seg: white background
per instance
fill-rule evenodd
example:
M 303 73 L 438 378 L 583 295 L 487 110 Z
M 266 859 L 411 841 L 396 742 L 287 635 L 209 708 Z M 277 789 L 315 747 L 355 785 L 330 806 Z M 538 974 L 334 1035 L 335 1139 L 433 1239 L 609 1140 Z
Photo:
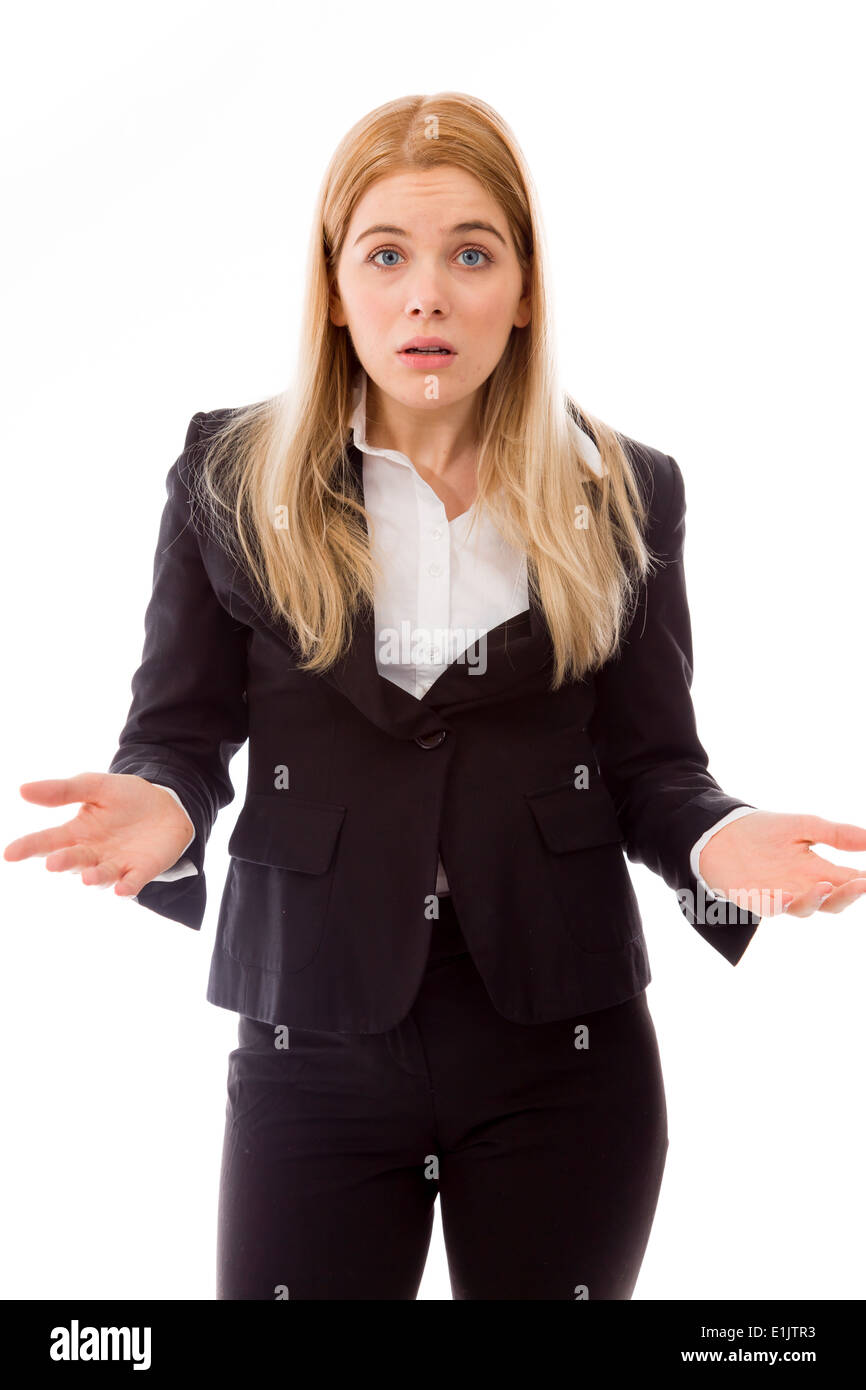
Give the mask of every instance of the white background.
M 30 5 L 7 21 L 0 85 L 5 170 L 3 371 L 5 712 L 2 842 L 67 818 L 23 803 L 20 782 L 106 768 L 127 713 L 167 476 L 194 411 L 248 403 L 284 387 L 294 354 L 311 208 L 325 165 L 342 134 L 366 111 L 401 94 L 457 89 L 484 97 L 510 122 L 536 176 L 553 263 L 563 382 L 581 404 L 631 436 L 675 455 L 685 475 L 688 503 L 687 569 L 695 648 L 694 700 L 711 770 L 727 792 L 759 806 L 863 824 L 863 394 L 862 13 L 855 4 L 693 3 L 383 7 L 173 3 Z M 216 1213 L 227 1054 L 236 1044 L 236 1016 L 204 1000 L 228 835 L 243 798 L 246 751 L 232 765 L 237 800 L 217 822 L 208 849 L 209 906 L 201 935 L 33 861 L 1 866 L 3 936 L 2 1085 L 3 1298 L 213 1298 Z M 665 1068 L 671 1142 L 662 1194 L 635 1298 L 863 1298 L 863 990 L 866 908 L 765 921 L 736 970 L 692 932 L 663 881 L 632 865 L 654 968 L 649 995 Z M 451 1298 L 438 1213 L 421 1299 Z M 839 863 L 866 865 L 866 856 L 827 851 Z

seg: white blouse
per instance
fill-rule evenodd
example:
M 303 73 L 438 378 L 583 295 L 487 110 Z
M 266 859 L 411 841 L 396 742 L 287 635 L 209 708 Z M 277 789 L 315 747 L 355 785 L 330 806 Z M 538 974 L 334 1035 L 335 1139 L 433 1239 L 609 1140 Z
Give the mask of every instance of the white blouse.
M 364 502 L 371 520 L 370 543 L 374 559 L 381 565 L 383 578 L 375 580 L 374 607 L 377 671 L 420 700 L 448 665 L 485 633 L 529 607 L 526 556 L 505 542 L 487 515 L 474 506 L 448 522 L 445 505 L 403 452 L 374 448 L 366 442 L 366 373 L 362 371 L 355 383 L 351 425 L 355 445 L 363 455 Z M 758 808 L 737 807 L 709 828 L 691 848 L 690 867 L 709 898 L 717 897 L 699 875 L 699 853 L 712 834 L 727 823 Z M 580 436 L 584 461 L 599 475 L 606 471 L 594 441 L 582 430 Z M 198 872 L 194 864 L 181 856 L 177 864 L 152 881 L 172 881 Z M 435 891 L 438 897 L 450 893 L 444 866 L 439 856 Z M 163 787 L 183 809 L 182 802 L 172 788 Z M 470 537 L 469 530 L 474 515 L 478 517 Z

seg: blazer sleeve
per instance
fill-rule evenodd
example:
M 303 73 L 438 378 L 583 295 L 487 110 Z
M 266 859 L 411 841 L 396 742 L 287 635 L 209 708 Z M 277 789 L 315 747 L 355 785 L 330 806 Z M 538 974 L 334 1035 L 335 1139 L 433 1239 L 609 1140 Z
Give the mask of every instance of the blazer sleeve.
M 647 542 L 660 563 L 643 585 L 619 653 L 596 672 L 596 707 L 587 728 L 593 742 L 603 780 L 613 797 L 630 861 L 646 865 L 675 890 L 681 911 L 700 935 L 734 966 L 740 959 L 762 918 L 723 902 L 715 906 L 699 892 L 690 852 L 703 833 L 734 809 L 752 805 L 726 794 L 708 771 L 708 756 L 699 739 L 692 700 L 693 648 L 684 566 L 686 500 L 682 473 L 675 459 L 653 450 L 655 461 Z
M 190 421 L 183 452 L 166 477 L 167 499 L 161 519 L 154 563 L 152 594 L 144 617 L 144 641 L 141 662 L 131 681 L 132 701 L 108 772 L 138 775 L 175 791 L 194 826 L 194 837 L 180 858 L 191 860 L 196 872 L 168 881 L 155 879 L 143 886 L 135 901 L 194 930 L 201 928 L 206 902 L 206 883 L 203 867 L 205 846 L 218 812 L 232 801 L 235 792 L 229 774 L 229 762 L 248 737 L 247 689 L 247 626 L 232 617 L 217 598 L 204 563 L 200 540 L 191 516 L 190 471 L 204 416 L 200 411 Z

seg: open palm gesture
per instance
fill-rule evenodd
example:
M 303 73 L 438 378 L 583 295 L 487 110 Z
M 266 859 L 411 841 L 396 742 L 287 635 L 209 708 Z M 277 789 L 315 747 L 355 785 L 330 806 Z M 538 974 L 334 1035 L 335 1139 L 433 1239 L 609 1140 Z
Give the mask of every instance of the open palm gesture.
M 175 864 L 194 831 L 191 821 L 166 790 L 136 775 L 86 772 L 67 779 L 49 779 L 22 784 L 19 791 L 26 801 L 51 807 L 81 802 L 77 815 L 62 824 L 26 835 L 5 846 L 4 859 L 14 862 L 35 856 L 45 856 L 45 867 L 50 871 L 79 871 L 83 884 L 107 887 L 113 883 L 118 896 L 135 896 L 146 883 Z

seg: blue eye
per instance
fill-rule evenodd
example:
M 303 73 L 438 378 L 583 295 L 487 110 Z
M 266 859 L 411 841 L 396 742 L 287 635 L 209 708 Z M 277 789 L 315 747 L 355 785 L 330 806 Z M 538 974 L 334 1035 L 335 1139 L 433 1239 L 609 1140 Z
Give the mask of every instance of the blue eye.
M 458 254 L 462 256 L 463 254 L 480 255 L 487 257 L 488 261 L 492 260 L 488 253 L 479 247 L 469 247 L 464 249 Z
M 383 255 L 401 256 L 400 252 L 393 248 L 380 248 L 372 253 L 366 258 L 367 262 L 374 265 L 379 269 L 386 269 L 396 268 L 395 263 L 381 264 L 376 258 Z M 493 262 L 493 258 L 487 250 L 478 246 L 464 247 L 457 255 L 471 254 L 485 257 L 488 264 Z M 480 268 L 482 263 L 477 262 L 469 265 L 464 264 L 462 268 L 467 268 L 471 269 Z

